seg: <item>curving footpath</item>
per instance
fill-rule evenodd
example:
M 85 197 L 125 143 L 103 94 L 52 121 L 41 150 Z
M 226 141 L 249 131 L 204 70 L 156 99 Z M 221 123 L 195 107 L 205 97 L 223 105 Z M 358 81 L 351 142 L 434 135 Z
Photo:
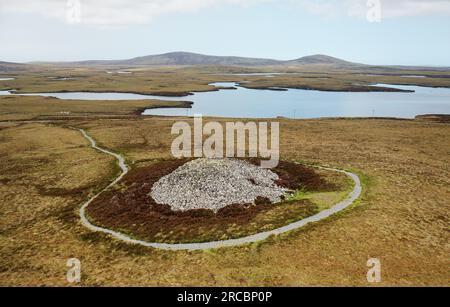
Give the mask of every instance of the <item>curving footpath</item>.
M 357 175 L 346 171 L 324 167 L 314 167 L 325 170 L 333 171 L 346 174 L 354 181 L 355 185 L 353 190 L 346 199 L 340 202 L 334 206 L 317 214 L 277 229 L 248 236 L 236 239 L 198 243 L 183 243 L 177 244 L 155 243 L 133 239 L 127 235 L 108 229 L 93 225 L 86 217 L 86 207 L 105 191 L 117 183 L 128 173 L 129 169 L 125 162 L 125 160 L 121 155 L 102 148 L 98 147 L 94 139 L 87 134 L 85 130 L 76 128 L 71 128 L 81 132 L 84 137 L 88 140 L 93 148 L 106 154 L 114 156 L 117 159 L 122 172 L 118 177 L 105 188 L 82 205 L 80 212 L 81 223 L 89 229 L 95 232 L 100 232 L 108 234 L 117 239 L 127 243 L 165 250 L 187 250 L 189 251 L 213 249 L 243 245 L 262 241 L 273 235 L 279 235 L 305 226 L 305 225 L 323 220 L 345 209 L 354 203 L 358 199 L 362 192 L 361 181 Z

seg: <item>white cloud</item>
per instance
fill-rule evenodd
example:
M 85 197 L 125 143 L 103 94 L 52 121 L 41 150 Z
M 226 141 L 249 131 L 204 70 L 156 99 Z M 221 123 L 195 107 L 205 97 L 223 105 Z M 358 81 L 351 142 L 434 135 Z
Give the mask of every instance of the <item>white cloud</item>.
M 346 16 L 361 18 L 365 18 L 367 14 L 367 0 L 79 0 L 81 4 L 81 23 L 89 25 L 104 27 L 114 27 L 148 23 L 157 16 L 179 13 L 193 12 L 223 5 L 245 6 L 270 2 L 285 3 L 289 5 L 293 5 L 293 9 L 301 8 L 305 12 L 323 17 Z M 435 15 L 439 14 L 450 15 L 450 0 L 381 0 L 383 18 L 391 18 L 408 16 Z M 68 2 L 78 0 L 18 0 L 14 1 L 8 0 L 0 0 L 0 13 L 28 13 L 37 14 L 67 22 Z
M 450 15 L 450 0 L 380 0 L 381 6 L 381 14 L 383 18 L 390 18 L 414 16 L 441 15 Z M 367 5 L 367 0 L 347 0 L 346 6 L 348 16 L 366 18 L 368 8 Z
M 32 0 L 20 0 L 16 1 L 6 0 L 0 0 L 0 13 L 32 13 L 51 18 L 55 18 L 63 21 L 67 21 L 67 15 L 70 8 L 69 2 L 79 1 L 81 9 L 81 23 L 90 25 L 103 26 L 122 26 L 136 24 L 144 24 L 150 22 L 154 17 L 166 14 L 175 13 L 192 12 L 221 5 L 236 5 L 245 6 L 257 3 L 271 1 L 269 0 L 42 0 L 38 1 Z
M 311 14 L 312 14 L 327 18 L 334 17 L 339 15 L 341 2 L 337 1 L 323 0 L 291 0 L 291 3 L 299 4 L 302 9 Z
M 381 14 L 383 18 L 391 18 L 411 16 L 442 15 L 450 15 L 450 0 L 379 0 L 381 5 Z M 301 8 L 310 13 L 324 17 L 337 16 L 347 16 L 361 18 L 366 18 L 369 7 L 368 4 L 368 0 L 291 0 L 291 3 L 295 3 L 299 4 Z

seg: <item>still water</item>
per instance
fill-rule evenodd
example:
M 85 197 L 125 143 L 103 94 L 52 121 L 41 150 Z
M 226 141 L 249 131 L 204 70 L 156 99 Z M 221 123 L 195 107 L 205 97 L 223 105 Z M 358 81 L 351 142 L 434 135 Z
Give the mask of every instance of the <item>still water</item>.
M 394 87 L 407 90 L 414 90 L 414 93 L 371 92 L 362 93 L 344 92 L 327 92 L 293 89 L 286 91 L 255 90 L 242 88 L 233 83 L 213 83 L 213 85 L 226 87 L 235 86 L 237 90 L 222 90 L 214 92 L 195 93 L 191 96 L 185 97 L 168 97 L 136 94 L 130 93 L 99 93 L 81 92 L 20 94 L 24 95 L 36 95 L 54 97 L 61 99 L 98 100 L 123 100 L 154 99 L 175 101 L 186 100 L 194 102 L 191 109 L 182 108 L 170 109 L 152 109 L 144 111 L 144 115 L 151 115 L 180 116 L 199 114 L 206 116 L 237 117 L 250 118 L 273 118 L 281 116 L 291 118 L 347 117 L 363 117 L 378 116 L 412 118 L 420 114 L 450 114 L 450 89 L 444 88 L 432 88 L 413 86 L 385 85 L 378 86 Z M 15 95 L 14 92 L 0 91 L 0 95 Z
M 414 90 L 414 93 L 370 92 L 361 93 L 347 92 L 328 92 L 305 90 L 272 91 L 247 89 L 239 87 L 235 90 L 222 90 L 218 92 L 197 93 L 186 99 L 194 102 L 192 109 L 157 109 L 144 111 L 146 115 L 188 115 L 201 114 L 205 115 L 231 117 L 270 118 L 281 116 L 293 118 L 346 117 L 363 117 L 378 116 L 412 118 L 420 114 L 450 114 L 450 89 L 438 88 L 431 88 L 412 86 L 380 85 L 378 86 L 394 87 L 407 90 Z M 216 83 L 215 86 L 233 86 L 235 83 Z

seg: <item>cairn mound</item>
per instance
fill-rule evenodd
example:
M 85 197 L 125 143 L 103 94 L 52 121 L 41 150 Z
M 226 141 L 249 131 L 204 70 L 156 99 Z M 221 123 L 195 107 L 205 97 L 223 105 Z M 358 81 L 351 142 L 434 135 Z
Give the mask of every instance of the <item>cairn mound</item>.
M 242 160 L 230 159 L 196 159 L 183 165 L 168 175 L 163 177 L 153 185 L 150 195 L 158 204 L 169 205 L 173 211 L 185 211 L 199 209 L 208 209 L 216 212 L 222 208 L 235 204 L 247 204 L 254 203 L 259 198 L 264 198 L 276 203 L 281 201 L 286 189 L 277 185 L 278 175 L 271 171 Z

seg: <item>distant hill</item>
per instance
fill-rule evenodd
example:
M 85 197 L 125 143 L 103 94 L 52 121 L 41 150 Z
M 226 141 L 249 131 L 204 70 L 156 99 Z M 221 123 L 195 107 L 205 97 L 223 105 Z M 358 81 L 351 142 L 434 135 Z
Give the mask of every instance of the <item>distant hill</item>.
M 6 73 L 16 71 L 26 70 L 25 69 L 29 66 L 25 64 L 15 63 L 0 61 L 0 73 Z
M 329 56 L 325 55 L 310 55 L 312 56 L 306 56 L 295 60 L 287 61 L 286 61 L 282 64 L 289 65 L 323 65 L 344 66 L 364 66 L 366 65 L 354 63 L 343 60 Z
M 175 52 L 166 54 L 145 56 L 123 61 L 119 61 L 120 64 L 133 65 L 210 65 L 233 66 L 259 66 L 278 65 L 279 61 L 268 59 L 251 58 L 227 56 L 214 56 L 183 52 Z
M 275 67 L 279 68 L 288 67 L 303 67 L 325 69 L 337 69 L 364 70 L 368 69 L 381 72 L 395 70 L 422 70 L 439 71 L 448 70 L 448 67 L 391 66 L 375 65 L 370 65 L 351 62 L 325 55 L 314 55 L 302 57 L 297 59 L 284 61 L 271 59 L 243 57 L 229 56 L 216 56 L 185 52 L 172 52 L 158 55 L 151 55 L 122 60 L 98 60 L 71 62 L 34 62 L 31 64 L 45 64 L 56 65 L 79 66 L 120 66 L 124 67 L 139 66 L 226 66 L 249 67 Z
M 123 60 L 109 60 L 87 61 L 51 63 L 54 64 L 79 65 L 108 65 L 131 66 L 166 66 L 170 65 L 175 66 L 246 66 L 250 67 L 267 66 L 278 66 L 319 65 L 359 65 L 325 55 L 313 55 L 293 60 L 285 61 L 269 59 L 229 56 L 218 56 L 204 55 L 195 53 L 183 52 L 172 52 L 167 54 L 151 55 Z
M 228 56 L 215 56 L 184 52 L 173 52 L 164 54 L 143 56 L 130 59 L 120 60 L 106 60 L 90 61 L 66 62 L 52 63 L 55 64 L 84 65 L 109 65 L 132 66 L 193 66 L 212 66 L 216 65 L 221 66 L 262 66 L 279 65 L 281 61 L 266 59 L 240 57 Z

